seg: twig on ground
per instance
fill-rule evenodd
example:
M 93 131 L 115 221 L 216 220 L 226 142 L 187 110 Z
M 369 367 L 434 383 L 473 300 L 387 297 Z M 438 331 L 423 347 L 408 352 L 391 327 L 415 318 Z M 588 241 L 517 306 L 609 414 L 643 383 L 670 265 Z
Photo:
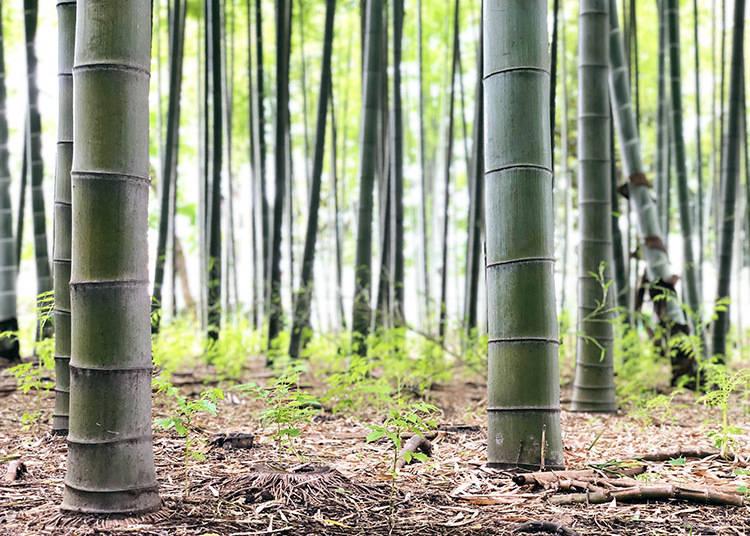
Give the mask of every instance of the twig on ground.
M 407 464 L 406 457 L 410 454 L 420 452 L 430 457 L 432 453 L 432 445 L 429 440 L 422 436 L 414 435 L 405 442 L 399 454 L 399 458 L 396 465 L 396 469 L 401 469 Z
M 747 501 L 740 495 L 721 492 L 711 488 L 664 484 L 640 486 L 615 491 L 611 490 L 561 495 L 556 495 L 549 498 L 549 503 L 557 505 L 584 504 L 596 504 L 607 503 L 613 500 L 621 502 L 643 502 L 657 500 L 682 500 L 694 503 L 729 506 L 744 506 Z

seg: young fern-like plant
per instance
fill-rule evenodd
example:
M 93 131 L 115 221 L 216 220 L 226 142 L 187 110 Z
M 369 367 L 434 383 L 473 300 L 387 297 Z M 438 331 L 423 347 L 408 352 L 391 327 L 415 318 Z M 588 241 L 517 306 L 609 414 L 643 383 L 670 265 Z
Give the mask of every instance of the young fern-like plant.
M 746 395 L 750 389 L 750 369 L 731 371 L 727 366 L 716 359 L 700 364 L 707 392 L 699 398 L 698 402 L 708 407 L 717 408 L 720 412 L 720 422 L 713 425 L 707 436 L 713 441 L 716 448 L 720 449 L 722 457 L 726 457 L 729 452 L 737 452 L 739 437 L 746 432 L 743 428 L 731 420 L 729 411 L 732 395 Z

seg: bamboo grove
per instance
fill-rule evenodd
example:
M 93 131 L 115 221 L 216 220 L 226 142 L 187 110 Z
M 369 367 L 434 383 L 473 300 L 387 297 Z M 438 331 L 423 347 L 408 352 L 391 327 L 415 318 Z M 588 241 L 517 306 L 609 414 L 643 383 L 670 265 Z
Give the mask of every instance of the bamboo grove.
M 315 334 L 347 335 L 339 350 L 342 362 L 378 352 L 378 337 L 422 337 L 461 365 L 468 348 L 479 343 L 486 358 L 488 463 L 494 467 L 563 468 L 559 356 L 573 354 L 572 411 L 617 412 L 616 339 L 628 333 L 655 340 L 673 384 L 701 390 L 699 368 L 705 360 L 728 361 L 745 340 L 750 260 L 750 189 L 746 95 L 745 1 L 649 0 L 485 0 L 478 2 L 423 0 L 59 0 L 53 4 L 17 0 L 0 3 L 0 320 L 0 358 L 12 365 L 31 352 L 18 333 L 31 328 L 34 340 L 54 339 L 55 402 L 51 430 L 67 437 L 68 450 L 63 509 L 87 513 L 147 512 L 159 507 L 151 439 L 151 343 L 165 325 L 189 317 L 199 326 L 206 355 L 221 344 L 225 327 L 243 321 L 261 338 L 267 363 L 306 359 Z M 55 22 L 55 42 L 38 28 Z M 25 68 L 7 58 L 22 50 Z M 23 273 L 32 264 L 35 283 Z M 55 76 L 56 92 L 44 85 Z

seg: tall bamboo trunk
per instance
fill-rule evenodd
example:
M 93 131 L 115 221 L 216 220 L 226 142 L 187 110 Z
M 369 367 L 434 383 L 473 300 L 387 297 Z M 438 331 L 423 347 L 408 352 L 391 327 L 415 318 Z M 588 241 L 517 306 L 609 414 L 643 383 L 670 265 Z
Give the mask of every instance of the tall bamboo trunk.
M 72 76 L 76 25 L 76 0 L 58 1 L 57 7 L 58 21 L 58 83 L 59 93 L 57 147 L 55 178 L 54 211 L 54 239 L 53 256 L 55 305 L 54 316 L 56 329 L 55 342 L 55 408 L 53 413 L 52 432 L 58 434 L 67 434 L 69 417 L 70 376 L 69 372 L 71 333 L 70 296 L 71 254 L 71 169 L 73 154 L 73 80 Z
M 695 203 L 697 215 L 698 247 L 697 276 L 697 284 L 700 302 L 703 302 L 703 272 L 705 239 L 704 232 L 704 192 L 702 138 L 701 97 L 702 99 L 700 77 L 701 72 L 700 61 L 699 20 L 697 0 L 693 0 L 693 22 L 694 78 L 695 85 L 696 155 L 697 198 Z
M 268 307 L 265 301 L 269 291 L 268 287 L 270 266 L 269 208 L 266 196 L 266 151 L 264 89 L 263 41 L 262 14 L 262 0 L 255 0 L 255 82 L 253 86 L 252 99 L 253 127 L 255 134 L 254 171 L 256 187 L 254 193 L 257 198 L 256 203 L 258 214 L 257 218 L 260 235 L 260 261 L 258 266 L 263 284 L 257 300 L 262 310 Z
M 355 264 L 355 283 L 352 319 L 352 328 L 360 353 L 365 350 L 364 343 L 370 327 L 371 305 L 372 226 L 373 212 L 373 192 L 377 159 L 376 154 L 378 143 L 378 123 L 380 115 L 382 79 L 384 75 L 382 54 L 383 16 L 381 3 L 376 0 L 366 0 L 366 25 L 364 55 L 364 70 L 360 140 L 359 199 L 357 214 L 357 234 Z
M 169 98 L 165 147 L 161 177 L 162 181 L 160 196 L 160 219 L 158 232 L 152 305 L 152 312 L 156 312 L 154 328 L 158 332 L 161 319 L 162 297 L 168 236 L 174 225 L 171 203 L 176 186 L 179 144 L 180 102 L 182 87 L 182 69 L 184 54 L 185 24 L 187 7 L 183 0 L 175 0 L 172 10 L 172 29 L 170 37 Z
M 210 137 L 206 178 L 208 218 L 207 225 L 207 253 L 208 257 L 207 296 L 207 336 L 214 341 L 218 338 L 221 327 L 222 250 L 221 217 L 221 186 L 223 159 L 223 87 L 221 44 L 221 3 L 217 0 L 212 0 L 206 7 L 207 25 L 206 50 L 207 72 L 210 82 L 210 98 L 207 115 Z
M 428 227 L 429 216 L 428 211 L 428 192 L 426 166 L 425 113 L 423 47 L 422 0 L 417 0 L 417 14 L 418 94 L 419 116 L 419 150 L 420 196 L 419 223 L 419 254 L 421 290 L 423 328 L 429 333 L 431 328 L 430 324 L 431 314 L 431 299 L 429 261 L 429 246 L 430 242 Z
M 650 184 L 645 175 L 642 161 L 640 140 L 637 131 L 635 114 L 630 96 L 622 35 L 619 29 L 616 0 L 610 0 L 610 45 L 609 49 L 610 65 L 610 94 L 615 112 L 615 120 L 625 174 L 628 178 L 628 188 L 630 199 L 637 213 L 651 295 L 654 300 L 654 306 L 662 324 L 669 333 L 688 331 L 686 319 L 674 289 L 677 278 L 672 269 L 667 253 L 655 203 L 650 190 Z M 695 359 L 680 349 L 671 352 L 672 377 L 674 384 L 684 375 L 695 376 Z
M 298 358 L 306 337 L 304 332 L 310 325 L 310 310 L 313 292 L 313 276 L 315 260 L 320 200 L 326 132 L 326 122 L 331 90 L 331 62 L 333 38 L 333 28 L 335 13 L 335 0 L 326 0 L 326 8 L 323 59 L 321 72 L 312 174 L 308 210 L 308 216 L 302 264 L 300 287 L 294 305 L 293 323 L 289 351 L 290 358 Z
M 669 37 L 671 110 L 672 128 L 672 144 L 675 163 L 679 202 L 680 218 L 683 242 L 684 272 L 685 295 L 693 317 L 693 327 L 700 332 L 701 302 L 699 295 L 697 272 L 693 244 L 693 230 L 687 172 L 687 157 L 685 145 L 683 127 L 679 23 L 679 5 L 677 0 L 666 0 L 666 13 Z
M 467 261 L 464 303 L 464 328 L 468 336 L 477 326 L 478 297 L 479 277 L 479 266 L 482 261 L 482 243 L 481 236 L 482 232 L 483 196 L 484 198 L 482 173 L 483 167 L 483 145 L 484 135 L 482 122 L 483 118 L 483 87 L 481 75 L 482 70 L 481 37 L 480 35 L 480 51 L 478 55 L 477 87 L 476 89 L 472 146 L 469 181 L 469 201 L 468 222 Z
M 616 412 L 613 355 L 612 295 L 611 290 L 613 257 L 612 252 L 610 155 L 610 112 L 608 86 L 608 0 L 580 0 L 579 26 L 578 161 L 578 184 L 580 215 L 580 238 L 578 281 L 578 329 L 576 371 L 573 387 L 572 406 L 573 411 Z
M 450 181 L 452 169 L 453 153 L 454 121 L 455 89 L 457 73 L 459 62 L 459 1 L 455 0 L 453 17 L 452 56 L 451 76 L 449 86 L 445 160 L 443 188 L 443 212 L 441 238 L 441 280 L 439 310 L 438 339 L 443 342 L 447 331 L 447 295 L 450 206 Z
M 46 215 L 43 185 L 44 174 L 42 154 L 41 135 L 41 118 L 38 106 L 39 92 L 37 77 L 37 58 L 35 44 L 38 14 L 38 0 L 24 0 L 24 20 L 27 68 L 28 90 L 28 111 L 29 129 L 27 133 L 29 138 L 28 153 L 28 162 L 30 173 L 31 194 L 33 218 L 34 246 L 35 250 L 37 283 L 37 295 L 42 296 L 52 291 L 52 280 L 48 250 L 46 224 Z M 47 337 L 52 335 L 52 323 L 46 323 L 38 327 L 38 336 Z M 43 307 L 45 299 L 42 297 L 38 304 Z
M 11 183 L 11 176 L 9 166 L 7 109 L 6 98 L 4 40 L 2 26 L 0 23 L 0 332 L 14 332 L 18 331 L 16 285 L 17 271 L 16 245 L 14 235 L 12 208 L 10 189 Z M 6 360 L 9 364 L 19 361 L 19 345 L 17 337 L 5 337 L 0 340 L 0 367 Z M 0 20 L 2 20 L 2 6 L 0 2 Z M 21 204 L 18 208 L 20 214 L 24 208 Z
M 666 0 L 658 0 L 658 65 L 657 122 L 656 152 L 655 164 L 656 172 L 655 187 L 657 198 L 657 208 L 662 229 L 667 233 L 668 229 L 668 185 L 670 169 L 668 162 L 669 142 L 668 129 L 668 120 L 667 116 L 669 109 L 666 79 L 667 57 L 667 47 L 668 43 L 666 26 L 665 7 Z
M 289 63 L 291 48 L 291 17 L 292 9 L 291 0 L 276 0 L 277 55 L 276 70 L 276 115 L 274 161 L 275 193 L 273 211 L 272 237 L 271 244 L 270 284 L 268 304 L 269 316 L 268 341 L 269 347 L 281 331 L 283 322 L 283 307 L 281 295 L 281 283 L 282 229 L 284 210 L 287 202 L 288 158 L 289 104 Z
M 564 464 L 560 425 L 558 355 L 558 331 L 554 287 L 553 209 L 549 109 L 549 55 L 547 47 L 547 0 L 485 0 L 483 12 L 485 119 L 485 153 L 486 263 L 489 343 L 488 400 L 488 462 L 493 466 L 558 468 Z
M 151 23 L 150 0 L 78 0 L 74 76 L 74 150 L 72 168 L 72 248 L 71 303 L 72 319 L 70 423 L 67 470 L 62 510 L 100 514 L 137 513 L 157 509 L 160 503 L 154 469 L 151 412 L 151 354 L 147 232 L 148 226 L 149 163 L 148 154 L 149 112 L 148 108 Z
M 390 115 L 390 132 L 391 148 L 390 155 L 392 180 L 390 192 L 392 199 L 392 229 L 393 255 L 391 261 L 391 268 L 393 285 L 392 308 L 392 317 L 396 326 L 401 325 L 404 321 L 404 213 L 403 192 L 404 188 L 403 123 L 401 79 L 402 47 L 404 9 L 403 0 L 394 0 L 392 9 L 393 17 L 393 69 L 392 88 L 393 108 Z
M 728 298 L 730 291 L 735 223 L 736 199 L 740 170 L 741 124 L 743 69 L 744 26 L 745 0 L 736 0 L 734 8 L 734 28 L 730 72 L 728 110 L 722 160 L 722 205 L 719 244 L 717 301 Z M 712 352 L 715 356 L 726 357 L 726 337 L 729 325 L 729 306 L 718 309 L 712 333 Z
M 622 233 L 620 227 L 620 212 L 618 186 L 618 177 L 615 159 L 615 139 L 613 110 L 609 101 L 610 125 L 610 178 L 610 193 L 612 218 L 611 222 L 612 232 L 613 268 L 615 276 L 616 303 L 619 309 L 618 313 L 625 318 L 626 323 L 630 324 L 632 320 L 630 304 L 630 286 L 626 267 L 625 252 Z
M 15 259 L 16 269 L 18 270 L 20 266 L 22 254 L 24 230 L 26 202 L 26 196 L 28 188 L 28 116 L 26 113 L 22 149 L 22 159 L 20 177 L 20 182 L 18 192 L 18 198 L 15 231 Z

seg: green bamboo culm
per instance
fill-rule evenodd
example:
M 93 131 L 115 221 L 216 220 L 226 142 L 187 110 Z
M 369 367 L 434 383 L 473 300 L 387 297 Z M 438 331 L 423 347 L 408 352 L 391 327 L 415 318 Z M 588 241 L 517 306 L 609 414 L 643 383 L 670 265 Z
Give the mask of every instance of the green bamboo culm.
M 67 470 L 62 510 L 96 514 L 140 513 L 155 510 L 160 505 L 155 474 L 152 440 L 151 399 L 151 353 L 148 263 L 149 127 L 149 77 L 151 30 L 151 0 L 78 0 L 73 86 L 74 146 L 72 170 L 72 247 L 71 300 L 72 324 L 70 374 L 71 386 Z
M 578 184 L 580 215 L 580 237 L 578 291 L 578 330 L 576 368 L 571 406 L 574 411 L 601 412 L 613 412 L 617 410 L 615 395 L 613 353 L 613 321 L 612 251 L 610 152 L 610 116 L 608 82 L 608 0 L 580 0 L 579 22 L 578 117 Z
M 672 144 L 676 173 L 681 227 L 683 242 L 684 274 L 684 293 L 691 311 L 696 318 L 700 318 L 700 313 L 702 308 L 698 285 L 697 268 L 693 245 L 693 230 L 687 167 L 687 158 L 683 128 L 682 99 L 679 21 L 679 2 L 675 0 L 666 0 L 665 14 L 667 18 L 669 53 L 672 135 Z M 700 334 L 701 322 L 694 321 L 694 327 Z
M 74 57 L 76 18 L 76 0 L 61 0 L 57 3 L 58 25 L 58 84 L 59 90 L 57 147 L 54 196 L 54 239 L 53 248 L 54 294 L 55 299 L 54 316 L 56 329 L 55 340 L 55 407 L 53 415 L 52 432 L 58 434 L 68 434 L 70 384 L 69 373 L 71 328 L 70 295 L 69 286 L 71 271 L 71 169 L 73 154 L 73 86 L 72 72 Z
M 609 13 L 610 26 L 609 69 L 610 96 L 614 110 L 616 130 L 620 144 L 622 161 L 625 174 L 628 179 L 628 190 L 631 202 L 637 213 L 639 232 L 642 243 L 648 278 L 651 284 L 650 291 L 661 324 L 671 333 L 688 332 L 688 327 L 685 315 L 674 289 L 678 278 L 674 273 L 665 246 L 657 208 L 650 188 L 650 184 L 645 175 L 641 152 L 641 146 L 636 124 L 635 111 L 632 104 L 622 33 L 619 27 L 616 0 L 610 0 Z M 695 376 L 695 358 L 677 348 L 670 352 L 673 384 L 684 376 Z
M 0 23 L 0 332 L 14 332 L 18 331 L 17 308 L 16 281 L 17 276 L 16 247 L 13 229 L 13 221 L 11 197 L 10 191 L 11 179 L 9 166 L 8 133 L 5 74 L 4 45 L 2 26 Z M 18 337 L 2 337 L 0 341 L 0 365 L 20 361 Z M 2 21 L 2 5 L 0 1 L 0 21 Z
M 294 312 L 289 354 L 293 358 L 298 358 L 306 339 L 305 330 L 309 328 L 311 303 L 313 291 L 313 274 L 318 227 L 318 222 L 326 132 L 326 122 L 331 91 L 331 61 L 333 42 L 335 7 L 335 0 L 326 0 L 326 8 L 323 59 L 321 74 L 317 113 L 317 117 L 311 186 L 308 209 L 308 217 L 302 264 L 300 287 L 294 305 Z
M 153 331 L 159 331 L 162 308 L 162 291 L 169 234 L 174 232 L 173 207 L 169 206 L 176 191 L 176 184 L 179 149 L 180 100 L 182 92 L 182 71 L 184 56 L 185 24 L 187 7 L 183 0 L 176 0 L 170 13 L 172 29 L 170 36 L 169 98 L 164 156 L 161 178 L 162 182 L 160 194 L 160 215 L 155 263 L 152 308 L 154 315 Z
M 37 77 L 37 58 L 35 44 L 38 14 L 38 0 L 24 0 L 24 21 L 28 87 L 28 112 L 29 128 L 27 132 L 28 140 L 28 168 L 30 172 L 31 196 L 33 219 L 34 247 L 36 260 L 37 292 L 40 307 L 44 305 L 44 297 L 53 290 L 47 240 L 46 217 L 43 180 L 44 176 L 41 139 L 41 118 L 38 106 L 39 92 Z M 52 322 L 42 322 L 42 315 L 40 310 L 40 323 L 37 334 L 41 337 L 48 337 L 52 335 Z
M 364 85 L 363 90 L 360 138 L 359 199 L 357 215 L 357 233 L 355 263 L 355 287 L 352 317 L 352 330 L 360 352 L 364 353 L 364 341 L 369 331 L 371 315 L 370 300 L 371 296 L 373 191 L 377 156 L 378 119 L 380 115 L 380 96 L 383 73 L 383 52 L 382 48 L 383 24 L 382 3 L 376 0 L 367 0 L 365 18 Z
M 550 76 L 547 43 L 547 0 L 484 0 L 483 27 L 485 151 L 486 267 L 489 348 L 488 359 L 488 463 L 496 467 L 560 468 L 564 463 L 560 424 L 558 350 L 559 345 L 554 286 L 553 208 L 549 104 Z
M 736 0 L 734 10 L 734 29 L 730 73 L 728 113 L 724 135 L 721 176 L 722 194 L 722 215 L 719 242 L 717 301 L 728 298 L 730 292 L 737 192 L 740 170 L 742 105 L 744 27 L 745 0 Z M 727 306 L 719 310 L 713 327 L 711 348 L 714 356 L 726 357 L 726 337 L 729 325 L 729 311 Z

